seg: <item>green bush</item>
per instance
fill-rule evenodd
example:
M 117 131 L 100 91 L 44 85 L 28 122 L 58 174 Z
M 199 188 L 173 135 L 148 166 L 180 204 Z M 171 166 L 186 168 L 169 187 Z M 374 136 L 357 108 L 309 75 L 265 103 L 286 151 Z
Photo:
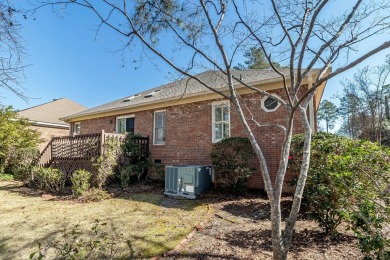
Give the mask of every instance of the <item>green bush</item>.
M 122 146 L 122 153 L 120 157 L 119 156 L 118 170 L 120 177 L 122 187 L 127 187 L 131 177 L 134 176 L 136 177 L 139 183 L 142 181 L 142 177 L 146 175 L 148 169 L 151 164 L 149 159 L 149 155 L 142 146 L 141 146 L 134 140 L 140 136 L 133 133 L 127 133 L 125 140 Z
M 165 179 L 165 165 L 163 163 L 159 163 L 153 162 L 151 164 L 151 168 L 154 173 L 153 176 L 154 174 L 153 178 L 160 181 Z
M 82 195 L 88 190 L 90 186 L 90 182 L 89 182 L 92 175 L 91 173 L 85 170 L 78 170 L 74 172 L 73 173 L 70 179 L 72 184 L 72 192 L 74 196 L 78 197 Z
M 51 192 L 57 193 L 61 193 L 64 189 L 66 178 L 66 177 L 64 173 L 57 169 L 51 168 L 42 168 L 36 167 L 32 169 L 33 175 L 33 181 L 36 186 L 40 189 Z
M 247 180 L 248 180 L 253 172 L 253 169 L 249 167 L 249 159 L 254 158 L 255 154 L 249 140 L 247 138 L 237 137 L 232 137 L 224 139 L 213 145 L 210 156 L 213 164 L 215 167 L 215 174 L 216 182 L 219 187 L 227 188 L 234 193 L 239 193 L 245 189 Z
M 6 107 L 0 106 L 0 173 L 2 173 L 6 170 L 13 168 L 15 163 L 18 164 L 18 160 L 13 159 L 18 157 L 18 153 L 23 149 L 36 148 L 40 142 L 40 134 L 35 130 L 28 128 L 29 124 L 26 119 L 18 118 L 16 111 L 14 111 L 12 107 Z
M 37 148 L 35 147 L 29 147 L 25 148 L 22 148 L 16 149 L 14 153 L 10 159 L 9 160 L 9 164 L 10 172 L 11 172 L 15 175 L 15 179 L 27 182 L 31 180 L 31 172 L 33 167 L 36 163 L 39 156 L 39 152 Z
M 359 240 L 359 247 L 369 257 L 378 257 L 384 259 L 389 250 L 390 241 L 384 232 L 384 227 L 390 224 L 390 194 L 389 190 L 390 184 L 390 150 L 379 146 L 377 144 L 324 133 L 313 134 L 311 152 L 311 161 L 304 193 L 304 203 L 313 218 L 327 234 L 333 237 L 337 235 L 337 227 L 343 222 L 347 222 Z M 291 149 L 291 158 L 289 168 L 292 172 L 298 173 L 302 155 L 303 135 L 293 137 Z
M 93 176 L 92 181 L 93 185 L 101 190 L 106 183 L 108 178 L 114 174 L 114 169 L 117 164 L 117 159 L 120 153 L 120 146 L 119 141 L 113 138 L 110 138 L 105 141 L 104 147 L 104 151 L 103 155 L 98 158 L 94 164 L 97 169 L 97 174 Z

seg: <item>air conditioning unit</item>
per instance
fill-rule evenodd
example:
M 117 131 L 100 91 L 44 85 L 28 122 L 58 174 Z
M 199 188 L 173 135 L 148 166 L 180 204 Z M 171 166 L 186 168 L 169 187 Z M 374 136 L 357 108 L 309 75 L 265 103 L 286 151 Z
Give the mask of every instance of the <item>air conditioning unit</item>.
M 165 177 L 165 189 L 164 194 L 171 196 L 177 196 L 191 199 L 195 199 L 199 194 L 210 187 L 212 182 L 212 178 L 214 173 L 214 168 L 211 166 L 188 165 L 184 166 L 166 166 Z

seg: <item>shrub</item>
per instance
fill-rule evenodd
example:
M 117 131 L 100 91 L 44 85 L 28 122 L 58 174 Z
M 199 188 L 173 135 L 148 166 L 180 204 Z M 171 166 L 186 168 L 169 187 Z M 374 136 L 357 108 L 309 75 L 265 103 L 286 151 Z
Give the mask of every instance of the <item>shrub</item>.
M 390 241 L 384 233 L 384 227 L 390 224 L 390 194 L 389 190 L 390 150 L 378 146 L 377 144 L 365 141 L 355 140 L 330 134 L 318 133 L 313 135 L 311 151 L 311 161 L 304 193 L 304 202 L 313 218 L 327 234 L 333 237 L 337 235 L 337 228 L 343 220 L 348 223 L 359 239 L 359 248 L 370 258 L 373 254 L 382 259 L 389 251 Z M 289 169 L 297 174 L 302 156 L 303 137 L 297 136 L 293 138 L 291 159 Z
M 59 170 L 58 169 L 50 168 L 42 168 L 36 167 L 32 169 L 33 173 L 33 181 L 38 188 L 47 191 L 57 193 L 61 193 L 64 189 L 66 178 L 65 174 Z
M 215 173 L 217 185 L 223 187 L 227 188 L 236 193 L 240 192 L 245 188 L 246 182 L 254 171 L 249 166 L 249 159 L 254 157 L 254 152 L 249 140 L 247 138 L 237 137 L 232 137 L 224 139 L 213 145 L 210 156 L 213 164 L 215 167 Z
M 121 183 L 122 188 L 127 186 L 131 177 L 135 176 L 140 184 L 143 176 L 147 175 L 147 170 L 150 165 L 149 155 L 142 146 L 138 144 L 135 140 L 140 136 L 136 134 L 132 133 L 128 133 L 123 144 L 122 149 L 122 153 L 119 160 L 118 170 L 120 175 Z
M 9 158 L 9 163 L 10 171 L 15 175 L 15 179 L 27 182 L 31 180 L 31 174 L 32 168 L 35 164 L 36 163 L 39 156 L 39 152 L 37 148 L 35 147 L 29 147 L 25 148 L 22 148 L 16 149 L 14 153 L 10 159 Z
M 90 185 L 90 183 L 89 182 L 92 175 L 91 173 L 85 170 L 76 170 L 72 175 L 70 179 L 72 184 L 72 192 L 74 196 L 78 197 L 80 196 L 89 189 Z
M 120 152 L 118 151 L 120 146 L 119 141 L 113 138 L 110 138 L 105 141 L 104 147 L 104 151 L 103 155 L 98 158 L 94 164 L 95 167 L 97 167 L 97 174 L 93 176 L 92 183 L 93 181 L 94 186 L 100 189 L 105 185 L 108 178 L 114 174 L 114 169 L 117 164 L 117 157 Z
M 19 163 L 11 158 L 17 157 L 17 154 L 20 149 L 29 148 L 36 148 L 40 141 L 40 134 L 35 130 L 28 128 L 29 124 L 27 120 L 20 118 L 17 120 L 14 119 L 18 118 L 16 111 L 14 111 L 12 107 L 6 107 L 0 106 L 0 173 L 4 173 L 4 170 L 9 169 L 13 167 L 13 163 Z
M 154 175 L 153 177 L 157 180 L 164 180 L 165 178 L 165 165 L 163 163 L 159 163 L 153 162 L 152 164 L 151 162 L 151 167 L 154 173 Z

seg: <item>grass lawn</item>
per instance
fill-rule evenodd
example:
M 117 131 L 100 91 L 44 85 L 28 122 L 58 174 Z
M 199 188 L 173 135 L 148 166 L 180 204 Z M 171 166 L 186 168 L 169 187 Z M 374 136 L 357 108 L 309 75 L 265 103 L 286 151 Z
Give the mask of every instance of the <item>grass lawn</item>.
M 107 223 L 103 231 L 119 235 L 130 242 L 133 255 L 138 258 L 149 257 L 163 253 L 173 248 L 187 235 L 191 232 L 192 228 L 204 218 L 207 212 L 207 206 L 198 201 L 190 201 L 186 200 L 172 201 L 159 194 L 149 194 L 145 193 L 130 195 L 125 198 L 114 198 L 98 202 L 80 203 L 69 200 L 48 199 L 29 189 L 22 187 L 20 182 L 0 181 L 0 259 L 28 259 L 30 254 L 37 250 L 37 241 L 44 245 L 55 240 L 61 240 L 62 229 L 72 230 L 78 223 L 82 229 L 89 233 L 97 218 L 102 223 Z M 129 252 L 129 246 L 123 243 L 124 247 L 122 252 Z

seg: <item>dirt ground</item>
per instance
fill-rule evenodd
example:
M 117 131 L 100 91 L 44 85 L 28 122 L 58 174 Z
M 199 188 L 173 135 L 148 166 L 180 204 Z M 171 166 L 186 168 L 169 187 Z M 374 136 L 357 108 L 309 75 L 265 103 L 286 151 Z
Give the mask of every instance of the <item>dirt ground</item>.
M 175 254 L 163 257 L 163 259 L 271 259 L 272 255 L 271 247 L 270 216 L 270 208 L 267 200 L 263 197 L 251 195 L 239 198 L 210 199 L 208 200 L 213 210 L 210 220 Z M 302 216 L 296 225 L 293 239 L 293 243 L 288 259 L 362 259 L 363 256 L 357 247 L 357 239 L 340 228 L 340 236 L 338 240 L 332 241 L 324 236 L 316 223 L 312 221 L 303 219 Z M 291 205 L 291 199 L 285 198 L 282 205 L 286 213 Z

